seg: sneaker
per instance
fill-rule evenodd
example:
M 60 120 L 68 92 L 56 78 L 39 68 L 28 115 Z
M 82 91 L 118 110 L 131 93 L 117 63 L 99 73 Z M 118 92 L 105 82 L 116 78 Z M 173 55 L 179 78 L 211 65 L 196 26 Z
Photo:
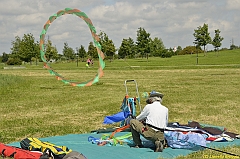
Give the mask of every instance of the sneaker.
M 133 148 L 144 148 L 144 146 L 142 145 L 137 145 Z
M 163 150 L 163 145 L 161 141 L 157 140 L 156 142 L 155 140 L 155 146 L 156 148 L 154 152 L 162 152 Z

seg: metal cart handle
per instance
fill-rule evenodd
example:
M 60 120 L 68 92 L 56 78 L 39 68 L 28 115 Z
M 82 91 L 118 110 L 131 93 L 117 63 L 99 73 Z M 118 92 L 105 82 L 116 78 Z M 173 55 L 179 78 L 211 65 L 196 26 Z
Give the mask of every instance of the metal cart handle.
M 138 86 L 136 80 L 125 80 L 125 83 L 124 83 L 126 91 L 126 95 L 128 95 L 127 82 L 134 82 L 136 87 L 136 93 L 138 100 L 139 107 L 140 109 L 140 113 L 142 110 L 140 102 L 140 98 L 138 90 Z

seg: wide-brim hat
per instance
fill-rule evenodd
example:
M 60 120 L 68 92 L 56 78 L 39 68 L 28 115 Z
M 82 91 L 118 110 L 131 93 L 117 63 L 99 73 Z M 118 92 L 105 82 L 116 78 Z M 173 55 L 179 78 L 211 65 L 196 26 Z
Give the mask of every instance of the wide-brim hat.
M 149 98 L 150 97 L 160 97 L 162 99 L 164 95 L 162 93 L 154 91 L 150 92 Z

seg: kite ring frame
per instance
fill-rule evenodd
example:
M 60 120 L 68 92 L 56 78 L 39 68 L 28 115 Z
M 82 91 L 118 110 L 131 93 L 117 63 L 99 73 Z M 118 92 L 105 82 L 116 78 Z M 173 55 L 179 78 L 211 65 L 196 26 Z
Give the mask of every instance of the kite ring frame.
M 104 55 L 102 51 L 101 50 L 101 46 L 99 42 L 100 40 L 97 34 L 96 35 L 96 30 L 91 21 L 85 13 L 77 9 L 67 8 L 63 9 L 65 10 L 61 10 L 49 17 L 49 20 L 46 22 L 40 35 L 40 45 L 39 43 L 40 51 L 40 55 L 46 69 L 59 80 L 60 80 L 66 84 L 69 84 L 73 86 L 80 86 L 78 87 L 86 86 L 90 86 L 93 84 L 98 82 L 100 77 L 104 76 L 103 75 L 103 69 L 105 68 Z M 87 24 L 89 28 L 95 45 L 98 53 L 99 61 L 99 65 L 98 72 L 93 79 L 81 83 L 66 79 L 55 71 L 56 70 L 53 70 L 46 58 L 44 50 L 45 50 L 44 43 L 45 36 L 47 32 L 48 28 L 53 21 L 57 18 L 66 14 L 73 14 L 79 17 L 84 20 Z

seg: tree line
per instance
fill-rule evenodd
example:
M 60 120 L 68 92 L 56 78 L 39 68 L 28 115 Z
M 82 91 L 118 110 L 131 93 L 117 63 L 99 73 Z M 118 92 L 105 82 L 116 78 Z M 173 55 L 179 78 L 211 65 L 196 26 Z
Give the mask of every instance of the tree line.
M 99 35 L 100 43 L 102 47 L 102 51 L 105 55 L 107 59 L 121 58 L 122 59 L 126 58 L 149 57 L 157 57 L 168 58 L 176 55 L 193 54 L 202 52 L 206 52 L 206 45 L 210 44 L 214 45 L 215 51 L 218 51 L 222 44 L 223 37 L 220 36 L 221 31 L 218 29 L 215 30 L 215 35 L 212 39 L 208 30 L 208 25 L 203 23 L 203 26 L 200 26 L 195 29 L 193 35 L 195 39 L 193 43 L 196 46 L 188 46 L 184 49 L 180 46 L 173 48 L 166 48 L 161 38 L 157 37 L 151 37 L 151 34 L 141 27 L 137 29 L 137 37 L 135 42 L 131 37 L 123 39 L 119 48 L 117 49 L 113 41 L 109 37 L 106 33 L 101 31 Z M 8 54 L 4 52 L 2 56 L 2 62 L 6 62 L 8 64 L 19 64 L 25 62 L 41 61 L 39 51 L 39 42 L 34 39 L 33 35 L 30 33 L 28 34 L 24 34 L 22 38 L 18 36 L 15 37 L 15 41 L 11 41 L 11 52 Z M 45 54 L 46 58 L 50 61 L 67 60 L 73 60 L 79 57 L 83 62 L 86 57 L 97 59 L 98 57 L 97 51 L 92 41 L 89 43 L 87 51 L 82 44 L 74 49 L 68 46 L 67 42 L 64 43 L 63 49 L 61 53 L 58 52 L 57 47 L 53 45 L 52 41 L 48 38 L 45 42 Z

